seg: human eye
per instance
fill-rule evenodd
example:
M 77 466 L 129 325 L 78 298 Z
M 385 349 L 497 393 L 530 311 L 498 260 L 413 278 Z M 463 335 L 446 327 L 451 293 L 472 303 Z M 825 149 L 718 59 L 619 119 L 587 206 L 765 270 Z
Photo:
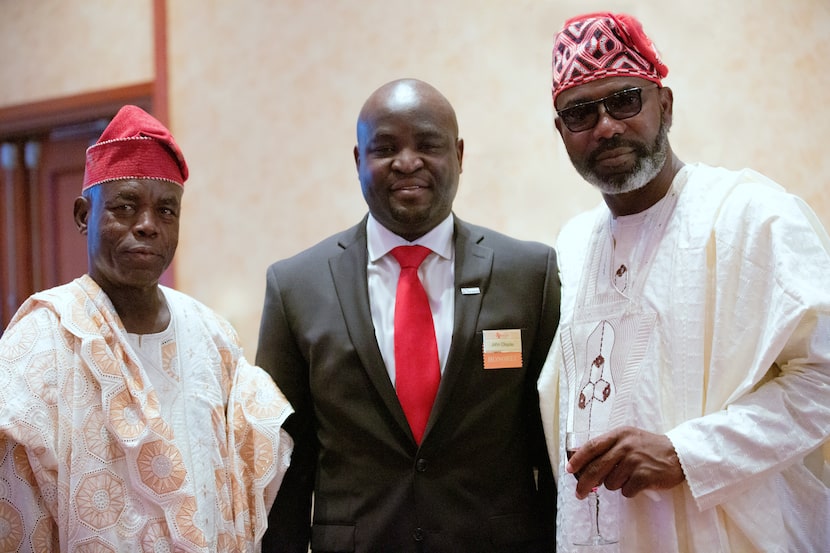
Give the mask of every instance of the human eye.
M 592 117 L 596 110 L 594 102 L 590 102 L 573 106 L 562 110 L 558 112 L 558 115 L 569 128 L 581 126 Z
M 136 210 L 134 203 L 122 201 L 113 203 L 107 206 L 109 210 L 119 216 L 128 216 L 134 214 Z
M 370 149 L 370 153 L 377 156 L 383 157 L 388 156 L 394 153 L 395 149 L 394 145 L 387 143 L 379 143 L 377 144 L 373 144 Z
M 640 89 L 636 88 L 621 91 L 613 95 L 606 100 L 607 109 L 613 112 L 625 114 L 632 111 L 638 112 L 640 108 Z
M 172 198 L 160 201 L 156 205 L 156 210 L 159 215 L 165 218 L 170 219 L 178 217 L 180 206 L 179 202 Z
M 446 148 L 445 142 L 439 139 L 428 139 L 421 142 L 419 146 L 419 150 L 426 152 L 443 152 Z

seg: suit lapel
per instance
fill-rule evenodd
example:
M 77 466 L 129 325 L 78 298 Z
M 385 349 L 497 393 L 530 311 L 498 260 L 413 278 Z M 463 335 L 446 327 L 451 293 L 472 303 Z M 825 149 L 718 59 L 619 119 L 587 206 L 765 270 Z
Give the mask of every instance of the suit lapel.
M 389 376 L 378 346 L 371 317 L 367 280 L 367 268 L 368 258 L 365 227 L 366 218 L 355 227 L 341 239 L 340 246 L 344 248 L 342 253 L 331 258 L 329 264 L 336 292 L 351 341 L 371 381 L 388 409 L 404 432 L 411 436 L 411 432 Z
M 438 393 L 426 431 L 425 439 L 438 416 L 449 400 L 453 390 L 470 359 L 470 349 L 477 340 L 476 327 L 484 295 L 488 287 L 491 275 L 493 262 L 493 249 L 478 244 L 484 239 L 482 234 L 473 231 L 470 226 L 456 218 L 455 241 L 455 299 L 453 337 Z

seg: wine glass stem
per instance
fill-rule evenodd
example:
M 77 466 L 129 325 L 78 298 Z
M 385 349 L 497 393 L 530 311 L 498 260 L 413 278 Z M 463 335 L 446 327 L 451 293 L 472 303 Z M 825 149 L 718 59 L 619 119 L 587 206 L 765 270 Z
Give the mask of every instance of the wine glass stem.
M 590 515 L 592 536 L 597 539 L 601 540 L 602 536 L 599 529 L 599 514 L 600 516 L 599 496 L 596 491 L 592 491 L 590 494 L 593 500 L 591 504 L 592 508 L 591 517 Z

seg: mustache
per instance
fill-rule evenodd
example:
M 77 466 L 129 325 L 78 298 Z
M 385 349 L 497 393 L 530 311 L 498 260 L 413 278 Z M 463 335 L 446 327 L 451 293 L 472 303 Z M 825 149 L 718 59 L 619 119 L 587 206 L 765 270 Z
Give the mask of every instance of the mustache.
M 639 158 L 649 154 L 648 149 L 641 143 L 636 141 L 623 139 L 621 136 L 614 136 L 602 142 L 588 157 L 588 162 L 592 164 L 597 163 L 597 158 L 602 154 L 608 151 L 623 147 L 633 149 Z

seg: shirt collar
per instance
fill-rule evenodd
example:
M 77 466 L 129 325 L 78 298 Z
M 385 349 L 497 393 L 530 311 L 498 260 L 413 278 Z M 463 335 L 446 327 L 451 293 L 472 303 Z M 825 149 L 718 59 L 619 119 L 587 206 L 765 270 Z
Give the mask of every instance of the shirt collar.
M 370 262 L 375 262 L 390 252 L 393 248 L 403 245 L 421 245 L 428 248 L 440 256 L 448 260 L 452 259 L 452 241 L 454 225 L 454 218 L 452 212 L 444 220 L 426 234 L 411 242 L 392 232 L 382 225 L 369 213 L 367 223 L 367 248 Z

